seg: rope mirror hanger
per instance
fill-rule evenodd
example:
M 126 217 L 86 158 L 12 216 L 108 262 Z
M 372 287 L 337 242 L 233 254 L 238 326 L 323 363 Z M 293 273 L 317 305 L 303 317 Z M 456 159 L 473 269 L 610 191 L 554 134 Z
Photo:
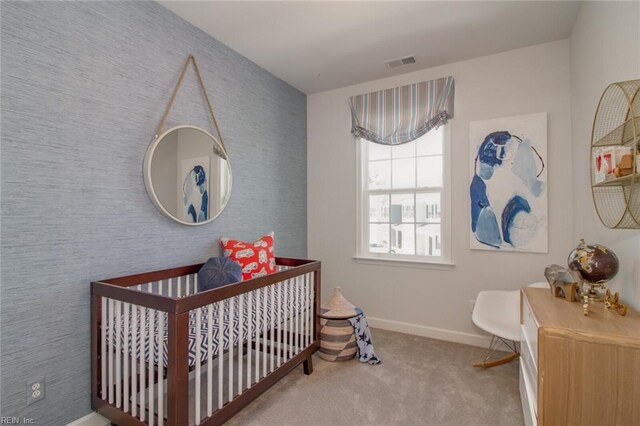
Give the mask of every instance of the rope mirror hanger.
M 226 156 L 227 155 L 227 151 L 210 101 L 199 67 L 194 55 L 189 54 L 180 74 L 179 79 L 170 98 L 165 111 L 159 123 L 154 136 L 154 141 L 162 134 L 162 130 L 171 108 L 174 102 L 178 92 L 184 80 L 185 75 L 190 63 L 192 63 L 200 86 L 203 94 L 210 114 L 221 146 Z

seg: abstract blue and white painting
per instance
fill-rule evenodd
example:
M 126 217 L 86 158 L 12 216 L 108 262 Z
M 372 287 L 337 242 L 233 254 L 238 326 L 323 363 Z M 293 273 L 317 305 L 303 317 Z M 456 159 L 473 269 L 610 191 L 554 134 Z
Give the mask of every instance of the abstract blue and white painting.
M 191 223 L 197 223 L 206 221 L 209 217 L 209 196 L 208 192 L 209 184 L 209 173 L 210 157 L 202 157 L 182 160 L 181 169 L 182 183 L 180 196 L 182 203 L 182 220 Z
M 470 199 L 471 226 L 470 247 L 475 249 L 548 253 L 547 142 L 547 113 L 542 113 L 532 114 L 474 122 L 470 122 L 470 164 L 471 168 Z

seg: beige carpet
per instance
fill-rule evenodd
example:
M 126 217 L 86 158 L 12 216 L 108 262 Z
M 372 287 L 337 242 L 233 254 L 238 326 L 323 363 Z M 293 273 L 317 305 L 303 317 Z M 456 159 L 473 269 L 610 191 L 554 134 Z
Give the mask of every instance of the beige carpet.
M 314 374 L 304 376 L 301 365 L 233 418 L 228 424 L 235 425 L 489 425 L 523 425 L 518 388 L 518 361 L 485 370 L 475 369 L 470 365 L 484 356 L 485 351 L 480 348 L 375 329 L 372 332 L 376 351 L 383 361 L 382 365 L 372 366 L 354 360 L 340 363 L 328 363 L 314 356 Z

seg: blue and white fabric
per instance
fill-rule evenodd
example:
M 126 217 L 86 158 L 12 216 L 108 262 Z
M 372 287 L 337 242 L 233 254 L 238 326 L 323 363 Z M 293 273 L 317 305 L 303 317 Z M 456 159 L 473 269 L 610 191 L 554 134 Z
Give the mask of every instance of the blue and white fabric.
M 348 319 L 354 329 L 358 351 L 358 358 L 360 362 L 365 362 L 373 365 L 382 363 L 381 361 L 377 356 L 374 351 L 371 334 L 365 314 L 360 308 L 355 308 L 358 315 L 352 318 Z
M 223 352 L 229 350 L 230 303 L 234 305 L 233 332 L 233 345 L 237 346 L 239 342 L 244 342 L 248 340 L 248 324 L 250 320 L 252 327 L 251 339 L 256 338 L 256 331 L 261 334 L 265 323 L 268 331 L 272 325 L 277 326 L 278 310 L 280 311 L 279 319 L 284 323 L 286 312 L 290 313 L 288 318 L 294 317 L 307 309 L 311 309 L 310 302 L 304 300 L 302 291 L 295 293 L 293 285 L 289 286 L 288 293 L 283 283 L 244 294 L 243 300 L 243 317 L 239 319 L 239 298 L 235 297 L 224 301 L 223 323 L 221 328 L 219 321 L 219 303 L 213 304 L 212 327 L 212 352 L 214 356 L 218 356 L 219 342 L 218 337 L 222 329 Z M 163 365 L 167 365 L 168 325 L 166 313 L 152 311 L 154 326 L 153 334 L 154 344 L 153 362 L 158 366 L 159 328 L 159 315 L 164 315 L 163 357 Z M 207 349 L 209 344 L 208 327 L 208 306 L 201 308 L 201 322 L 200 326 L 201 342 L 200 360 L 203 364 L 207 359 Z M 196 309 L 189 312 L 189 367 L 195 366 L 196 354 Z M 149 309 L 145 309 L 146 313 L 144 334 L 137 337 L 136 354 L 140 357 L 141 341 L 144 337 L 145 347 L 145 361 L 149 361 Z M 130 313 L 129 348 L 132 349 L 132 332 L 140 328 L 140 311 L 138 311 L 138 325 L 134 325 Z M 120 321 L 121 328 L 113 334 L 113 342 L 115 347 L 115 339 L 120 337 L 124 349 L 124 315 Z M 263 300 L 266 295 L 266 316 L 263 307 Z M 274 307 L 271 303 L 271 295 L 273 291 Z M 110 324 L 107 324 L 106 331 L 108 337 Z M 285 293 L 288 309 L 285 309 Z M 250 313 L 249 304 L 250 297 L 252 307 Z M 238 336 L 241 329 L 242 337 Z M 278 300 L 282 301 L 279 306 Z

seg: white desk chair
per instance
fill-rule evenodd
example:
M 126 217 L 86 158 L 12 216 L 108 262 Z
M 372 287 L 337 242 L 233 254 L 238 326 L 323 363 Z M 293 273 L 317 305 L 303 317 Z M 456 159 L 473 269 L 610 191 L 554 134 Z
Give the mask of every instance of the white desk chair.
M 473 364 L 474 367 L 487 368 L 507 363 L 519 357 L 520 327 L 520 290 L 513 291 L 481 291 L 477 296 L 472 315 L 472 320 L 476 326 L 493 335 L 487 354 L 482 362 Z M 508 355 L 492 360 L 494 353 L 505 346 L 509 351 Z M 548 282 L 540 282 L 529 285 L 533 287 L 549 288 Z

